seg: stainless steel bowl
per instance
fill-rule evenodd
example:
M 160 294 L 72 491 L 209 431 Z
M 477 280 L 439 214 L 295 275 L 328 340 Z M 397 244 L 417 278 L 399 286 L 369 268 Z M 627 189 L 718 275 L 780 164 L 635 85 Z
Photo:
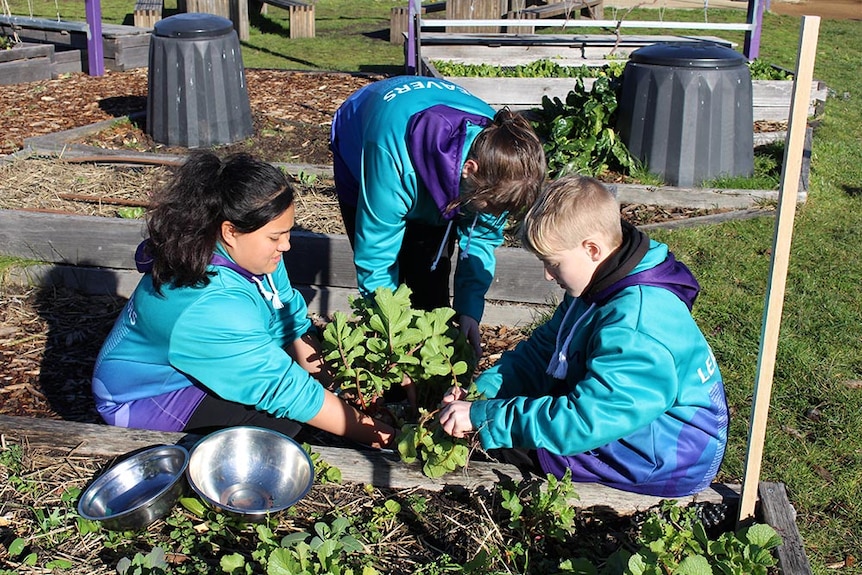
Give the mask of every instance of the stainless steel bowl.
M 79 498 L 77 509 L 80 516 L 86 519 L 98 521 L 106 528 L 112 530 L 130 530 L 141 529 L 167 514 L 182 494 L 185 487 L 184 475 L 189 461 L 189 453 L 184 447 L 177 445 L 160 445 L 137 453 L 114 465 L 94 481 Z
M 283 434 L 263 428 L 240 426 L 217 431 L 200 440 L 192 449 L 187 473 L 189 484 L 201 499 L 212 507 L 247 519 L 256 520 L 288 508 L 303 498 L 312 487 L 314 479 L 314 467 L 310 457 L 298 443 Z

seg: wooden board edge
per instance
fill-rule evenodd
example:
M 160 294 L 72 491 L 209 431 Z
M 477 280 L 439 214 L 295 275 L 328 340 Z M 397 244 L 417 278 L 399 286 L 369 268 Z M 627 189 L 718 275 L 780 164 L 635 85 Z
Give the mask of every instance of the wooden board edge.
M 796 512 L 790 501 L 784 484 L 771 482 L 760 482 L 758 488 L 761 512 L 764 521 L 775 529 L 782 538 L 783 542 L 776 550 L 777 557 L 782 575 L 812 575 L 811 567 L 804 550 L 804 544 L 796 523 Z
M 156 445 L 179 444 L 191 450 L 201 436 L 176 432 L 166 432 L 121 428 L 100 424 L 0 415 L 0 434 L 6 442 L 19 442 L 33 448 L 55 449 L 76 457 L 88 456 L 117 459 L 139 450 Z M 472 460 L 464 470 L 435 479 L 425 477 L 417 467 L 403 464 L 393 452 L 359 448 L 355 449 L 314 445 L 310 448 L 329 464 L 339 468 L 344 481 L 395 489 L 425 489 L 431 491 L 440 491 L 447 488 L 462 488 L 467 489 L 492 488 L 501 481 L 511 479 L 517 480 L 525 478 L 515 466 L 493 462 Z M 579 497 L 570 503 L 579 508 L 625 515 L 653 507 L 666 498 L 631 493 L 592 483 L 579 483 L 574 487 Z M 679 503 L 733 501 L 739 497 L 739 486 L 719 483 L 689 497 L 675 498 Z

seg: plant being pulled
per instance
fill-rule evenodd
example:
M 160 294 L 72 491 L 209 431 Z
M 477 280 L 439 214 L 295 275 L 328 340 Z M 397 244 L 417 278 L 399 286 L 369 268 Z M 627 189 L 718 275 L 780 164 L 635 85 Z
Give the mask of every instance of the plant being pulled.
M 396 440 L 402 460 L 408 463 L 422 461 L 425 475 L 436 477 L 465 465 L 469 448 L 469 441 L 451 438 L 442 431 L 436 418 L 437 405 L 444 391 L 452 386 L 461 386 L 469 383 L 475 362 L 472 350 L 453 322 L 455 311 L 447 307 L 426 311 L 413 309 L 410 302 L 411 289 L 402 284 L 395 292 L 387 288 L 378 288 L 372 298 L 353 298 L 349 301 L 352 315 L 336 312 L 324 329 L 322 342 L 325 358 L 339 387 L 339 395 L 360 410 L 400 428 L 401 432 Z M 416 394 L 415 407 L 419 415 L 418 421 L 409 421 L 403 403 L 387 403 L 387 396 L 405 383 L 415 385 Z

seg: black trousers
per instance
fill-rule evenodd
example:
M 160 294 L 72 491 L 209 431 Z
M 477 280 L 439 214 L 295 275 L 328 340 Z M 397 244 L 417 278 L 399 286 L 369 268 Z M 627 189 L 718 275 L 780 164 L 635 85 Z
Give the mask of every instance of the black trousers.
M 435 270 L 430 270 L 445 235 L 446 226 L 433 226 L 408 221 L 401 248 L 397 258 L 399 270 L 399 284 L 405 283 L 412 290 L 411 303 L 415 309 L 428 310 L 450 306 L 449 282 L 451 271 L 451 258 L 455 245 L 455 234 L 450 234 Z M 339 201 L 340 209 L 351 247 L 355 250 L 356 225 L 356 208 Z
M 284 434 L 290 437 L 295 437 L 303 427 L 298 423 L 289 419 L 276 417 L 270 414 L 256 410 L 252 407 L 226 400 L 207 394 L 193 414 L 184 429 L 185 432 L 200 434 L 206 434 L 219 429 L 236 426 L 254 426 L 273 430 Z

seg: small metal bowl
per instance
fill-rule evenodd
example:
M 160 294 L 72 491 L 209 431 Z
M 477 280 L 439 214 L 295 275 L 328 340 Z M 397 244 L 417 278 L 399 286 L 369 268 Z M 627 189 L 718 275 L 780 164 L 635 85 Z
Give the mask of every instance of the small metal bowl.
M 185 487 L 184 475 L 189 461 L 189 453 L 184 447 L 177 445 L 161 445 L 140 452 L 119 462 L 93 481 L 79 499 L 77 509 L 80 516 L 86 519 L 100 522 L 105 528 L 118 531 L 142 529 L 167 514 L 182 494 Z
M 200 440 L 192 449 L 187 474 L 190 486 L 203 501 L 215 509 L 249 520 L 261 520 L 269 514 L 279 512 L 295 504 L 307 494 L 314 482 L 314 467 L 310 457 L 297 442 L 283 434 L 268 429 L 246 426 L 238 426 L 217 431 Z

